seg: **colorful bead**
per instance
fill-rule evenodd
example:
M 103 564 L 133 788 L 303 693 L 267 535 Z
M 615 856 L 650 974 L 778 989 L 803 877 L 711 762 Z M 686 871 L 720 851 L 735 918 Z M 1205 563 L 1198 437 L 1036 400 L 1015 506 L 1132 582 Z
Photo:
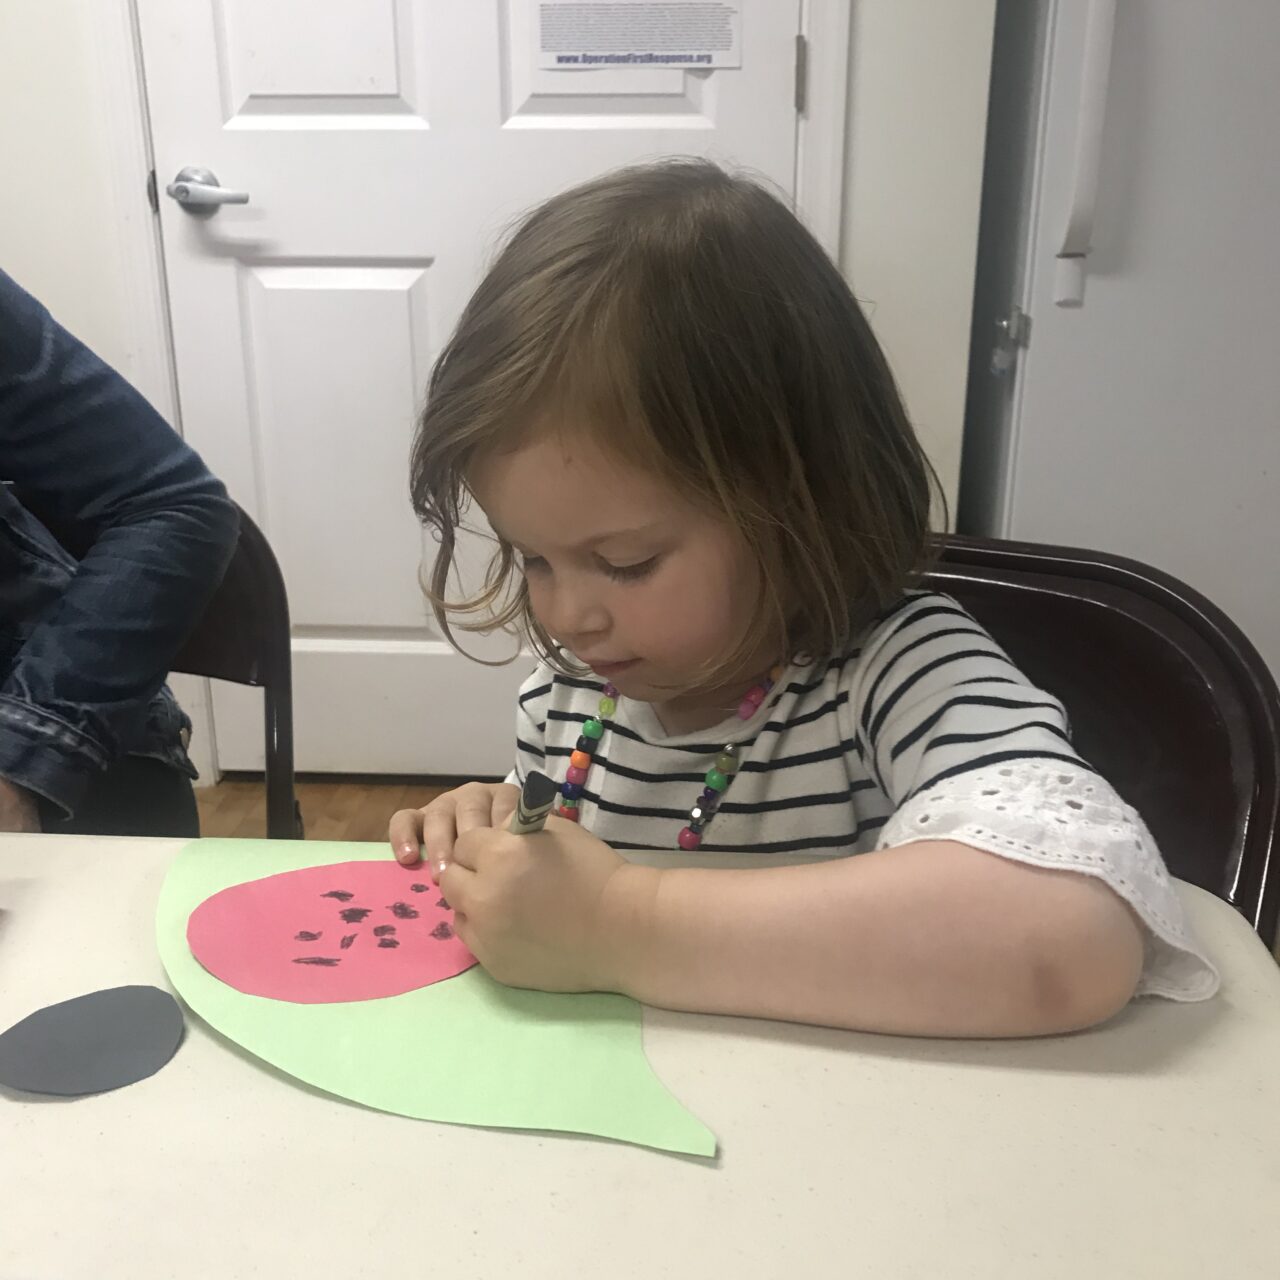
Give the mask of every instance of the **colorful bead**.
M 594 754 L 602 738 L 606 721 L 617 713 L 618 690 L 611 682 L 602 686 L 597 715 L 585 721 L 570 758 L 560 790 L 561 799 L 556 809 L 557 816 L 569 821 L 580 822 L 580 802 Z M 739 743 L 728 743 L 716 756 L 713 767 L 705 774 L 704 786 L 689 813 L 689 820 L 678 836 L 679 847 L 689 852 L 701 847 L 704 830 L 719 810 L 722 796 L 739 769 Z M 785 671 L 783 665 L 775 665 L 767 677 L 747 691 L 738 707 L 738 716 L 745 721 L 754 716 Z
M 747 692 L 739 706 L 737 713 L 740 719 L 746 720 L 751 718 L 763 702 L 768 690 L 764 685 L 755 685 Z

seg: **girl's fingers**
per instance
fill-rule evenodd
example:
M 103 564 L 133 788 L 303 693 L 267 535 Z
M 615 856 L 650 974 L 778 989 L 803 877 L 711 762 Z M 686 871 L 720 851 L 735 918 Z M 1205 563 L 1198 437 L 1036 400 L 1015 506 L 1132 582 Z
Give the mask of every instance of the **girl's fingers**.
M 455 915 L 455 928 L 466 923 L 466 917 L 475 879 L 476 873 L 451 861 L 441 874 L 438 883 L 442 894 L 448 902 Z
M 453 803 L 443 804 L 456 793 L 449 793 L 422 811 L 423 819 L 423 829 L 422 840 L 423 854 L 434 882 L 439 883 L 440 870 L 450 861 L 457 832 L 455 809 Z
M 490 825 L 496 828 L 504 827 L 511 815 L 516 809 L 520 792 L 518 788 L 504 783 L 493 788 L 492 797 Z
M 389 839 L 397 860 L 407 866 L 414 866 L 421 860 L 425 861 L 434 883 L 439 884 L 441 871 L 451 861 L 457 836 L 469 830 L 501 825 L 514 809 L 518 792 L 515 787 L 470 783 L 439 797 L 424 809 L 399 811 L 392 817 L 389 829 Z
M 451 794 L 456 795 L 455 822 L 456 833 L 460 835 L 470 830 L 481 827 L 489 828 L 492 824 L 493 797 L 491 788 L 482 784 L 468 784 Z
M 392 815 L 389 825 L 388 837 L 396 859 L 402 864 L 408 866 L 416 865 L 420 861 L 421 855 L 420 847 L 422 836 L 422 810 L 407 809 L 398 811 Z

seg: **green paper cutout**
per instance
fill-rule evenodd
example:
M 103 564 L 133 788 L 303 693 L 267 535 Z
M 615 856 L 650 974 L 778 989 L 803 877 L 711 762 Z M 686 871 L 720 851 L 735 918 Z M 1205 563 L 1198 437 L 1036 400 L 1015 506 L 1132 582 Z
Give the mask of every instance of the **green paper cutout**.
M 640 1006 L 628 997 L 612 994 L 556 994 L 520 990 L 499 985 L 478 966 L 445 981 L 398 996 L 349 1003 L 297 1004 L 243 994 L 215 979 L 193 957 L 185 940 L 188 916 L 205 898 L 234 884 L 306 866 L 391 856 L 382 844 L 201 839 L 186 846 L 175 859 L 162 886 L 157 909 L 157 940 L 161 960 L 178 995 L 208 1024 L 255 1055 L 308 1084 L 379 1110 L 416 1118 L 462 1124 L 586 1133 L 683 1154 L 713 1156 L 716 1137 L 677 1101 L 654 1074 L 642 1050 Z

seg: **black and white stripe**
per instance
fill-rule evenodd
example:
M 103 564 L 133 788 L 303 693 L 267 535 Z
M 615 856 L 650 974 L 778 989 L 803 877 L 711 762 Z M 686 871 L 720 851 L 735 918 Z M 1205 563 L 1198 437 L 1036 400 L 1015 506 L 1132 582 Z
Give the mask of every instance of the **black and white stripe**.
M 1039 759 L 1082 764 L 1071 745 L 1066 715 L 1058 699 L 1032 686 L 984 629 L 957 602 L 934 592 L 910 593 L 872 625 L 851 652 L 817 666 L 793 663 L 753 721 L 730 720 L 714 729 L 678 736 L 666 735 L 649 708 L 622 698 L 597 750 L 582 799 L 583 824 L 619 849 L 672 849 L 706 771 L 725 742 L 738 742 L 742 764 L 702 845 L 705 852 L 845 854 L 875 847 L 881 829 L 897 807 L 941 780 L 1011 759 Z M 518 700 L 516 781 L 534 767 L 561 778 L 584 721 L 594 715 L 603 681 L 562 677 L 541 665 L 524 685 Z

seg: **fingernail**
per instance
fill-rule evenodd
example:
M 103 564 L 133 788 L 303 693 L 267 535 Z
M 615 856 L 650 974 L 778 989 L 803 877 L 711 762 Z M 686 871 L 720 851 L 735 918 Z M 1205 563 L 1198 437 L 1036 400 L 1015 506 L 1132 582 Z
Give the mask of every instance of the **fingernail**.
M 435 872 L 437 877 L 443 874 L 447 867 L 447 863 L 443 860 L 439 860 L 435 865 Z

